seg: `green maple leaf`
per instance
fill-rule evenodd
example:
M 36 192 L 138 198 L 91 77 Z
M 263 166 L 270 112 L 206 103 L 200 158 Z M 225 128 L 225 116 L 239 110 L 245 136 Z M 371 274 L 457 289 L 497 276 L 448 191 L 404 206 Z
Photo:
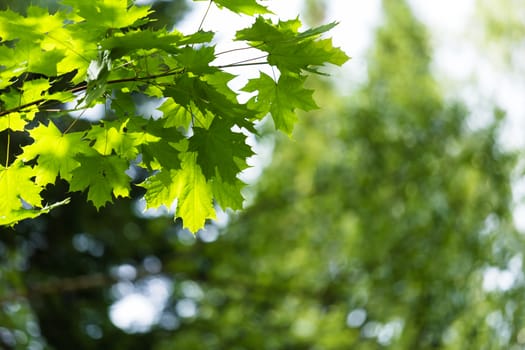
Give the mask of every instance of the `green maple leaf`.
M 298 32 L 302 22 L 297 19 L 286 21 L 280 21 L 276 26 L 269 20 L 258 17 L 252 27 L 241 30 L 237 32 L 236 39 L 241 40 L 249 41 L 251 45 L 261 50 L 268 52 L 268 62 L 280 69 L 282 73 L 291 72 L 298 74 L 303 70 L 318 73 L 317 68 L 327 63 L 335 64 L 340 66 L 350 58 L 343 51 L 338 48 L 333 47 L 331 39 L 320 39 L 320 36 L 337 25 L 335 22 L 328 24 L 302 32 Z
M 190 71 L 198 75 L 206 73 L 213 73 L 218 71 L 218 69 L 209 64 L 215 59 L 215 51 L 214 47 L 210 46 L 202 46 L 204 47 L 197 48 L 187 47 L 180 49 L 180 53 L 176 56 L 176 60 L 180 63 L 180 66 L 185 67 L 187 71 Z
M 176 215 L 182 218 L 184 227 L 195 233 L 204 226 L 206 219 L 215 219 L 216 215 L 213 206 L 212 190 L 196 161 L 197 155 L 194 151 L 181 154 L 181 168 L 178 170 L 163 170 L 147 179 L 141 186 L 146 189 L 145 199 L 148 208 L 155 208 L 161 206 L 165 206 L 169 208 L 173 202 L 177 199 L 177 208 Z
M 57 75 L 56 64 L 64 58 L 64 53 L 57 49 L 43 50 L 39 45 L 35 45 L 34 41 L 19 41 L 14 47 L 0 46 L 0 64 L 13 72 L 13 77 L 21 73 L 21 69 L 34 73 L 39 73 L 50 77 Z
M 181 105 L 177 103 L 171 97 L 166 99 L 162 105 L 157 108 L 159 111 L 163 112 L 166 121 L 165 125 L 168 127 L 181 127 L 188 130 L 192 121 L 192 111 L 188 108 Z M 194 110 L 197 110 L 196 106 Z
M 291 46 L 284 45 L 276 47 L 271 53 L 268 58 L 269 63 L 276 66 L 281 70 L 286 70 L 298 73 L 302 70 L 323 74 L 316 67 L 322 66 L 326 63 L 331 63 L 339 66 L 346 62 L 349 58 L 342 50 L 333 47 L 331 39 L 325 39 L 312 42 L 304 42 Z
M 130 160 L 134 158 L 138 147 L 142 156 L 142 164 L 150 170 L 169 169 L 175 169 L 180 168 L 179 149 L 177 148 L 179 144 L 184 138 L 177 128 L 168 126 L 164 119 L 154 120 L 148 120 L 140 118 L 131 118 L 121 128 L 121 132 L 129 138 L 133 145 L 125 147 L 121 146 L 122 151 L 116 151 L 117 154 L 126 158 L 126 150 L 133 149 L 133 157 L 129 157 Z
M 165 89 L 166 96 L 172 98 L 174 102 L 182 106 L 191 113 L 194 125 L 208 129 L 216 115 L 227 118 L 240 127 L 245 127 L 247 130 L 255 132 L 253 125 L 247 118 L 253 114 L 253 110 L 248 109 L 245 105 L 232 101 L 231 97 L 222 93 L 227 87 L 217 87 L 218 81 L 208 82 L 208 80 L 213 80 L 214 74 L 199 77 L 192 77 L 185 75 L 178 78 L 175 85 Z
M 0 132 L 9 129 L 13 131 L 24 131 L 27 122 L 22 116 L 20 113 L 10 113 L 5 116 L 0 117 Z
M 186 45 L 205 43 L 211 42 L 215 33 L 201 30 L 190 35 L 184 35 L 177 31 L 168 32 L 166 29 L 160 30 L 132 30 L 121 33 L 116 33 L 112 36 L 104 39 L 100 42 L 101 49 L 110 50 L 113 58 L 118 58 L 135 51 L 142 50 L 159 49 L 171 54 L 177 54 L 181 53 L 181 46 Z M 198 53 L 200 49 L 193 49 L 187 46 L 187 49 Z M 201 57 L 195 57 L 197 60 Z
M 260 78 L 252 79 L 243 89 L 243 91 L 252 92 L 258 91 L 258 94 L 252 98 L 251 103 L 253 107 L 258 109 L 261 116 L 270 113 L 277 129 L 281 130 L 290 135 L 297 118 L 295 111 L 296 108 L 306 111 L 318 108 L 312 97 L 313 91 L 303 88 L 305 77 L 299 76 L 295 76 L 281 75 L 277 83 L 271 77 L 264 73 L 261 73 Z
M 209 129 L 198 128 L 194 128 L 194 135 L 190 138 L 189 151 L 197 152 L 197 160 L 206 178 L 210 179 L 213 176 L 218 172 L 224 181 L 234 183 L 239 172 L 247 167 L 245 160 L 254 154 L 251 149 L 246 143 L 246 136 L 240 133 L 231 131 L 232 126 L 223 119 L 215 117 Z
M 197 163 L 197 154 L 193 152 L 188 152 L 181 157 L 181 170 L 176 173 L 174 181 L 177 183 L 179 191 L 178 196 L 177 213 L 183 220 L 184 227 L 188 228 L 190 231 L 195 232 L 204 227 L 206 219 L 216 219 L 216 214 L 212 202 L 212 191 L 203 174 L 200 167 Z
M 63 59 L 56 63 L 56 70 L 58 75 L 65 74 L 71 72 L 76 71 L 75 75 L 71 80 L 72 84 L 77 84 L 85 80 L 88 68 L 92 61 L 98 59 L 99 51 L 97 43 L 99 39 L 99 33 L 91 28 L 84 28 L 81 26 L 75 24 L 62 27 L 47 35 L 42 42 L 41 46 L 46 48 L 46 50 L 56 50 L 63 53 Z
M 255 0 L 212 0 L 220 8 L 226 8 L 236 13 L 242 13 L 251 16 L 257 14 L 269 14 L 273 13 L 264 6 L 260 4 Z M 205 1 L 203 0 L 194 0 L 197 1 Z
M 90 156 L 80 155 L 76 158 L 82 165 L 73 170 L 70 182 L 70 191 L 81 191 L 88 189 L 87 199 L 98 209 L 103 206 L 108 202 L 112 202 L 112 194 L 116 197 L 125 197 L 129 196 L 130 185 L 129 183 L 130 179 L 125 172 L 130 164 L 125 160 L 113 155 L 107 156 L 101 156 L 97 154 Z
M 13 225 L 19 221 L 25 219 L 34 218 L 47 212 L 60 205 L 68 203 L 69 199 L 47 206 L 42 207 L 40 193 L 43 188 L 32 180 L 35 175 L 34 170 L 30 167 L 23 164 L 20 160 L 17 160 L 7 167 L 0 165 L 0 192 L 2 196 L 0 203 L 0 225 Z M 26 208 L 28 204 L 33 208 Z
M 148 7 L 142 7 L 134 6 L 128 7 L 128 0 L 111 0 L 97 1 L 94 3 L 88 1 L 62 0 L 63 4 L 69 5 L 76 10 L 77 15 L 85 19 L 91 28 L 102 28 L 105 30 L 108 28 L 123 28 L 132 26 L 141 19 L 147 16 L 152 10 Z
M 32 179 L 35 175 L 34 170 L 30 167 L 24 165 L 21 161 L 17 160 L 14 163 L 7 167 L 0 165 L 0 192 L 2 195 L 2 200 L 0 200 L 0 215 L 7 215 L 12 212 L 23 209 L 22 200 L 31 205 L 37 207 L 41 207 L 41 198 L 40 193 L 43 187 L 35 183 Z
M 138 140 L 146 141 L 142 135 L 138 132 L 129 131 L 127 127 L 129 119 L 124 120 L 104 121 L 101 124 L 93 126 L 86 135 L 86 139 L 94 141 L 91 147 L 103 155 L 109 155 L 114 152 L 119 156 L 125 159 L 132 160 L 138 155 L 139 151 L 137 147 L 140 143 Z
M 213 196 L 216 201 L 221 208 L 225 210 L 225 209 L 230 208 L 234 210 L 238 210 L 243 208 L 244 199 L 241 193 L 242 188 L 246 185 L 240 180 L 236 178 L 233 182 L 224 182 L 218 173 L 211 181 L 211 185 Z
M 58 50 L 55 48 L 48 51 L 42 51 L 39 47 L 34 45 L 34 43 L 31 43 L 31 50 L 40 51 L 38 52 L 30 53 L 29 56 L 27 71 L 34 73 L 39 73 L 48 76 L 52 77 L 57 75 L 57 63 L 65 58 L 65 54 L 62 50 Z
M 161 139 L 157 142 L 153 142 L 142 145 L 142 162 L 147 168 L 152 170 L 167 169 L 175 169 L 180 167 L 179 150 L 175 148 L 175 144 L 166 141 Z
M 81 153 L 87 153 L 91 151 L 90 147 L 86 142 L 82 140 L 83 133 L 79 132 L 64 134 L 57 128 L 53 122 L 49 122 L 48 126 L 41 124 L 28 132 L 34 140 L 33 144 L 23 147 L 23 153 L 18 157 L 24 161 L 28 161 L 38 157 L 34 172 L 35 177 L 35 182 L 40 185 L 44 185 L 55 182 L 57 175 L 68 181 L 71 180 L 71 172 L 81 164 L 74 158 Z
M 10 10 L 0 11 L 0 38 L 4 41 L 14 40 L 16 39 L 36 43 L 47 33 L 63 26 L 64 17 L 62 13 L 58 11 L 52 15 L 45 9 L 37 6 L 29 6 L 27 9 L 27 16 L 24 17 L 17 13 Z
M 151 208 L 158 208 L 162 206 L 169 208 L 178 196 L 179 190 L 173 179 L 175 178 L 176 170 L 165 169 L 159 171 L 155 174 L 147 178 L 140 186 L 144 187 L 146 191 L 144 198 L 146 202 L 146 209 Z
M 8 213 L 4 214 L 0 214 L 0 225 L 12 226 L 22 220 L 27 219 L 32 219 L 49 212 L 53 209 L 59 206 L 67 204 L 71 201 L 68 197 L 65 200 L 51 204 L 52 205 L 47 205 L 40 209 L 24 209 L 14 210 Z
M 113 36 L 105 39 L 99 43 L 104 50 L 111 50 L 112 56 L 115 57 L 120 57 L 128 53 L 141 49 L 161 49 L 166 52 L 175 54 L 179 51 L 176 46 L 182 38 L 182 35 L 172 34 L 163 31 L 141 30 L 134 30 L 123 33 L 117 33 Z
M 22 105 L 33 103 L 35 104 L 17 112 L 11 113 L 6 116 L 1 118 L 0 123 L 0 130 L 4 130 L 8 128 L 14 131 L 20 131 L 24 130 L 25 124 L 29 121 L 33 120 L 35 115 L 38 110 L 36 102 L 40 101 L 38 104 L 42 103 L 47 96 L 47 92 L 51 85 L 50 84 L 48 79 L 41 78 L 24 82 L 21 91 L 12 88 L 5 92 L 0 96 L 0 100 L 4 103 L 4 109 L 16 109 Z
M 24 82 L 22 89 L 23 93 L 21 99 L 20 104 L 30 103 L 30 102 L 42 99 L 45 93 L 51 86 L 48 79 L 37 79 Z

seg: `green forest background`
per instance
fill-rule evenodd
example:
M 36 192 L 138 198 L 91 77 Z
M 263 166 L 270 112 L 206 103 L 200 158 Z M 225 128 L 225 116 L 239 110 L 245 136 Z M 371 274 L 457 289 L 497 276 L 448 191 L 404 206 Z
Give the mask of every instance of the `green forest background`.
M 520 153 L 503 149 L 499 135 L 506 113 L 493 105 L 491 122 L 477 129 L 467 127 L 468 118 L 475 118 L 460 100 L 451 101 L 430 70 L 433 54 L 426 25 L 418 21 L 405 1 L 382 1 L 382 23 L 375 32 L 367 61 L 369 79 L 350 94 L 340 91 L 327 79 L 309 82 L 322 109 L 302 115 L 292 138 L 262 130 L 260 143 L 275 145 L 273 159 L 256 184 L 246 189 L 250 204 L 242 213 L 230 214 L 227 226 L 211 224 L 194 238 L 170 217 L 146 218 L 135 208 L 141 191 L 135 188 L 134 199 L 120 200 L 98 212 L 80 194 L 73 194 L 72 203 L 49 214 L 0 231 L 0 348 L 15 349 L 333 349 L 519 349 L 525 348 L 525 290 L 522 261 L 525 240 L 513 225 L 513 201 L 511 185 L 520 162 Z M 113 304 L 131 292 L 154 296 L 155 288 L 166 294 L 151 325 L 131 324 L 123 331 L 109 320 Z M 518 20 L 502 20 L 490 12 L 489 1 L 478 1 L 488 40 L 503 57 L 512 57 L 511 45 L 524 43 L 525 25 Z M 188 5 L 182 1 L 156 1 L 158 25 L 168 25 L 181 19 Z M 488 271 L 506 273 L 512 281 L 506 287 L 482 288 Z M 29 1 L 0 1 L 1 10 L 8 6 L 23 13 Z M 322 1 L 307 1 L 307 18 L 314 22 Z M 523 5 L 508 0 L 502 6 L 517 7 L 513 13 L 524 13 Z M 49 199 L 67 190 L 59 185 L 47 192 Z M 511 58 L 505 63 L 510 73 L 514 68 Z

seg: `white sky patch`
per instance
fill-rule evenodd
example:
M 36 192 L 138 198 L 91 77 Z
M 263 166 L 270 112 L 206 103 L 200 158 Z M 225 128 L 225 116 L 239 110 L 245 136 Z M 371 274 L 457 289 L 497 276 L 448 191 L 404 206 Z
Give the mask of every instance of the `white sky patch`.
M 79 104 L 79 99 L 85 97 L 82 93 L 77 100 L 72 102 L 65 103 L 65 109 L 70 111 L 69 113 L 72 118 L 90 121 L 93 122 L 99 121 L 104 115 L 107 107 L 103 104 L 97 104 L 92 107 L 83 109 L 83 104 Z
M 367 61 L 367 52 L 373 42 L 373 29 L 378 25 L 381 15 L 381 0 L 370 0 L 366 1 L 356 0 L 337 0 L 328 2 L 327 21 L 335 21 L 339 23 L 335 28 L 331 30 L 328 34 L 332 38 L 335 47 L 339 47 L 352 58 L 343 66 L 343 71 L 339 68 L 331 67 L 328 71 L 332 74 L 332 78 L 340 89 L 343 96 L 355 89 L 362 83 L 366 81 L 368 68 Z
M 115 287 L 115 292 L 119 298 L 116 302 L 111 305 L 109 312 L 110 319 L 114 325 L 129 333 L 137 333 L 146 332 L 161 319 L 163 310 L 169 297 L 172 292 L 172 283 L 169 279 L 160 277 L 152 277 L 134 285 L 128 282 L 119 282 Z
M 523 264 L 521 253 L 510 259 L 507 268 L 503 269 L 495 267 L 487 267 L 484 272 L 482 286 L 484 290 L 488 292 L 499 291 L 506 291 L 510 289 L 518 282 L 523 280 L 522 264 Z
M 431 29 L 432 39 L 435 49 L 435 75 L 446 81 L 445 91 L 449 88 L 450 95 L 455 96 L 459 94 L 469 108 L 475 112 L 468 125 L 476 128 L 486 125 L 490 120 L 492 111 L 488 109 L 495 104 L 504 109 L 507 113 L 501 137 L 502 146 L 508 150 L 515 150 L 525 147 L 525 138 L 522 133 L 525 128 L 525 105 L 523 97 L 525 93 L 525 82 L 523 78 L 509 75 L 508 72 L 501 72 L 497 62 L 491 62 L 491 55 L 484 52 L 470 40 L 473 36 L 471 31 L 479 29 L 472 26 L 472 19 L 475 14 L 475 0 L 444 0 L 437 2 L 411 0 L 410 2 L 418 17 Z
M 464 29 L 465 19 L 472 13 L 475 0 L 463 0 L 459 1 L 455 0 L 426 1 L 416 0 L 409 0 L 410 5 L 418 17 L 426 24 L 437 30 L 440 36 L 445 35 L 447 36 L 456 34 Z
M 119 300 L 110 307 L 110 318 L 113 324 L 129 333 L 147 332 L 156 321 L 160 314 L 157 313 L 156 308 L 152 301 L 147 297 L 138 293 L 132 293 Z

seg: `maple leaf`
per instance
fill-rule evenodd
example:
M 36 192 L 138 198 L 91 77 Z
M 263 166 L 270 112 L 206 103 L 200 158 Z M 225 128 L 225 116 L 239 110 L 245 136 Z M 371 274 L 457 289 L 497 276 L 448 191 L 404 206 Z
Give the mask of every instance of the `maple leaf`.
M 172 98 L 174 102 L 184 107 L 186 110 L 191 112 L 195 126 L 197 126 L 208 129 L 215 116 L 225 116 L 240 127 L 244 127 L 250 131 L 255 132 L 253 125 L 248 119 L 254 113 L 244 105 L 237 102 L 232 101 L 231 97 L 222 93 L 225 88 L 217 88 L 216 81 L 212 81 L 215 75 L 211 74 L 203 77 L 192 77 L 185 75 L 178 78 L 175 85 L 168 87 L 165 91 L 166 95 Z
M 46 33 L 62 26 L 64 19 L 63 14 L 57 11 L 53 16 L 46 9 L 35 6 L 29 6 L 27 9 L 27 16 L 25 17 L 11 10 L 0 11 L 0 37 L 3 41 L 7 41 L 19 39 L 26 40 L 30 42 L 38 42 Z
M 125 123 L 122 132 L 132 138 L 133 142 L 135 148 L 140 146 L 140 152 L 142 156 L 142 164 L 151 170 L 168 169 L 175 169 L 180 168 L 179 149 L 177 149 L 180 141 L 184 139 L 181 133 L 174 127 L 170 127 L 164 119 L 154 120 L 148 120 L 140 118 L 133 118 Z M 124 147 L 124 150 L 129 148 Z
M 206 73 L 213 73 L 219 70 L 215 67 L 211 66 L 210 64 L 215 58 L 215 51 L 214 47 L 210 46 L 205 46 L 195 49 L 190 47 L 186 47 L 179 50 L 180 52 L 176 57 L 176 59 L 180 64 L 183 68 L 184 66 L 187 70 L 199 75 Z
M 4 215 L 13 211 L 19 210 L 23 208 L 21 199 L 32 206 L 41 207 L 41 200 L 40 193 L 43 187 L 35 183 L 32 179 L 35 175 L 33 170 L 30 166 L 25 166 L 22 162 L 17 160 L 9 166 L 7 167 L 0 165 L 0 192 L 2 195 L 2 200 L 0 200 L 0 214 Z
M 161 171 L 150 177 L 140 185 L 146 189 L 145 197 L 147 208 L 156 208 L 163 205 L 168 207 L 177 199 L 177 208 L 176 215 L 183 218 L 184 227 L 195 233 L 204 226 L 206 219 L 215 219 L 216 215 L 213 206 L 212 190 L 196 161 L 197 155 L 194 151 L 181 154 L 181 168 L 177 170 Z
M 36 79 L 30 81 L 24 82 L 21 91 L 14 89 L 9 89 L 8 92 L 0 96 L 0 101 L 4 102 L 4 109 L 15 109 L 22 105 L 38 101 L 43 101 L 43 97 L 47 96 L 45 92 L 49 89 L 50 85 L 48 79 Z M 7 116 L 8 120 L 1 122 L 0 127 L 8 128 L 14 131 L 22 131 L 26 125 L 22 126 L 22 123 L 33 120 L 38 109 L 35 102 L 35 105 L 29 106 L 16 112 L 11 113 Z
M 194 152 L 188 152 L 181 157 L 181 170 L 176 172 L 174 180 L 178 185 L 179 193 L 178 191 L 177 215 L 183 218 L 184 227 L 188 228 L 190 231 L 195 232 L 204 227 L 206 219 L 216 219 L 216 214 L 212 204 L 212 192 L 202 172 L 200 167 L 197 163 L 197 154 Z
M 56 50 L 63 53 L 63 57 L 60 61 L 56 62 L 56 70 L 58 75 L 65 74 L 71 72 L 77 72 L 71 80 L 71 83 L 77 84 L 85 80 L 87 71 L 91 61 L 98 59 L 98 36 L 97 31 L 84 28 L 78 25 L 68 25 L 47 34 L 41 46 L 48 50 Z
M 219 118 L 215 118 L 208 130 L 201 128 L 194 128 L 194 135 L 190 138 L 189 151 L 197 152 L 197 160 L 206 178 L 210 179 L 218 171 L 224 181 L 232 183 L 234 182 L 238 173 L 242 170 L 246 168 L 246 159 L 253 155 L 253 151 L 246 143 L 246 136 L 241 133 L 231 131 L 232 126 L 227 123 L 224 119 Z
M 52 121 L 47 125 L 41 124 L 28 132 L 30 137 L 34 139 L 33 143 L 22 148 L 24 152 L 18 157 L 25 162 L 37 158 L 37 164 L 34 170 L 35 182 L 40 185 L 44 185 L 55 182 L 57 175 L 68 181 L 71 180 L 71 172 L 80 165 L 79 161 L 74 157 L 81 153 L 89 153 L 91 150 L 87 142 L 82 140 L 83 133 L 78 132 L 63 134 Z
M 336 22 L 328 24 L 302 32 L 298 31 L 302 23 L 297 19 L 286 21 L 279 21 L 276 26 L 269 20 L 259 16 L 251 27 L 238 31 L 236 35 L 236 40 L 242 40 L 249 41 L 251 45 L 263 51 L 268 52 L 268 62 L 280 69 L 282 73 L 291 72 L 298 74 L 303 70 L 318 73 L 317 67 L 324 65 L 326 62 L 340 66 L 350 58 L 343 51 L 338 48 L 333 47 L 331 39 L 319 39 L 322 34 L 336 26 Z
M 267 74 L 261 73 L 259 78 L 250 80 L 242 90 L 248 92 L 253 92 L 258 91 L 257 95 L 253 97 L 250 101 L 254 108 L 258 108 L 261 116 L 270 113 L 277 129 L 281 130 L 290 135 L 297 118 L 295 111 L 296 108 L 306 111 L 318 108 L 312 97 L 313 91 L 303 88 L 305 77 L 297 76 L 281 75 L 277 83 Z
M 166 140 L 161 139 L 157 142 L 143 144 L 141 148 L 142 152 L 142 164 L 146 165 L 146 167 L 152 170 L 167 169 L 175 169 L 180 167 L 179 150 L 175 148 L 174 144 L 166 141 Z
M 181 127 L 188 130 L 192 121 L 192 112 L 190 109 L 183 106 L 177 103 L 171 97 L 166 99 L 162 105 L 157 108 L 159 111 L 163 112 L 166 121 L 165 125 L 168 127 Z
M 22 89 L 23 93 L 21 99 L 20 104 L 25 104 L 37 100 L 41 99 L 46 91 L 50 88 L 50 84 L 48 79 L 37 79 L 31 80 L 24 82 Z
M 42 207 L 40 193 L 43 187 L 35 183 L 32 179 L 35 175 L 34 170 L 30 167 L 23 164 L 20 160 L 17 160 L 7 167 L 0 165 L 0 192 L 2 195 L 2 200 L 0 200 L 0 225 L 7 225 L 11 226 L 22 220 L 36 217 L 48 212 L 58 206 L 69 203 L 69 199 Z M 32 207 L 28 209 L 28 205 Z
M 87 198 L 98 209 L 107 203 L 112 201 L 112 194 L 116 197 L 128 197 L 130 186 L 129 181 L 131 180 L 125 172 L 130 164 L 125 160 L 113 155 L 107 156 L 101 156 L 97 154 L 92 156 L 81 155 L 76 159 L 83 165 L 74 169 L 71 174 L 70 187 L 70 191 L 82 191 L 88 188 L 88 194 Z
M 131 132 L 127 130 L 129 119 L 124 120 L 104 121 L 100 124 L 92 127 L 87 134 L 86 139 L 94 141 L 91 147 L 103 155 L 110 155 L 113 151 L 117 155 L 125 159 L 132 160 L 138 155 L 139 151 L 137 147 L 139 143 L 136 139 L 143 138 L 138 132 Z
M 0 225 L 12 226 L 18 222 L 25 219 L 32 219 L 37 217 L 43 214 L 49 213 L 52 209 L 69 203 L 71 199 L 67 198 L 65 200 L 51 204 L 52 205 L 47 205 L 40 209 L 24 209 L 26 208 L 11 211 L 10 213 L 0 214 Z
M 232 182 L 224 182 L 218 173 L 211 180 L 210 182 L 213 195 L 214 198 L 220 207 L 224 210 L 228 208 L 235 210 L 242 209 L 243 205 L 244 199 L 241 193 L 242 188 L 244 188 L 245 184 L 237 178 Z
M 128 0 L 111 0 L 97 1 L 95 5 L 91 2 L 85 2 L 73 0 L 62 0 L 62 4 L 70 5 L 80 17 L 84 18 L 92 27 L 99 27 L 104 29 L 111 28 L 122 28 L 131 26 L 136 23 L 139 19 L 146 17 L 152 11 L 149 7 L 141 6 L 142 7 L 134 6 L 128 7 Z
M 144 196 L 146 203 L 146 209 L 153 208 L 158 208 L 162 206 L 169 208 L 176 199 L 178 195 L 178 189 L 173 180 L 177 170 L 161 170 L 152 175 L 139 185 L 147 190 Z
M 241 13 L 249 15 L 262 14 L 269 14 L 273 13 L 264 6 L 260 4 L 255 0 L 212 0 L 220 8 L 226 8 L 236 13 Z M 202 0 L 195 0 L 198 1 L 204 1 Z
M 105 39 L 99 45 L 105 50 L 110 50 L 113 57 L 118 57 L 131 52 L 141 49 L 160 49 L 166 52 L 174 54 L 178 52 L 177 44 L 182 40 L 183 36 L 179 33 L 170 33 L 163 31 L 141 30 L 133 30 L 123 33 L 116 33 L 115 35 Z
M 1 117 L 0 118 L 0 132 L 9 129 L 13 131 L 24 131 L 27 121 L 23 118 L 22 117 L 20 113 L 11 113 L 5 116 Z

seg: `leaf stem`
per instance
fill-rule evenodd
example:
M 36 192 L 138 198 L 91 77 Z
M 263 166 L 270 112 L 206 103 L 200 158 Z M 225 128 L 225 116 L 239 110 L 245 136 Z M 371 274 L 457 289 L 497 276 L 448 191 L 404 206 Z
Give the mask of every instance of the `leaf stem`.
M 260 43 L 260 44 L 252 46 L 238 48 L 232 49 L 227 50 L 216 53 L 215 56 L 219 56 L 225 54 L 233 52 L 246 50 L 253 49 L 257 49 L 258 47 L 263 45 L 265 43 Z
M 140 77 L 125 78 L 112 80 L 107 81 L 106 84 L 109 85 L 129 82 L 133 82 L 144 81 L 165 77 L 171 76 L 183 73 L 185 69 L 181 67 L 181 69 L 174 70 L 167 72 L 155 75 Z M 20 111 L 26 108 L 33 106 L 38 105 L 47 101 L 44 97 L 41 99 L 32 101 L 16 107 L 2 111 L 0 111 L 0 116 L 7 115 L 11 113 Z M 79 92 L 87 90 L 87 84 L 83 84 L 66 91 L 73 93 Z
M 219 66 L 215 66 L 218 68 L 230 68 L 248 66 L 262 65 L 266 65 L 270 64 L 266 61 L 264 62 L 260 62 L 242 63 L 237 63 L 225 65 Z
M 68 133 L 80 119 L 84 114 L 87 110 L 88 109 L 83 109 L 78 117 L 74 119 L 68 127 L 63 131 L 62 135 L 64 135 Z
M 9 164 L 10 147 L 11 139 L 11 131 L 8 127 L 7 132 L 7 136 L 6 155 L 5 168 L 7 168 Z M 8 121 L 8 125 L 9 126 L 10 122 L 10 121 Z
M 261 56 L 248 59 L 239 61 L 234 63 L 228 64 L 229 65 L 215 66 L 218 68 L 224 68 L 242 66 L 251 65 L 268 64 L 268 62 L 267 61 L 263 62 L 253 62 L 251 61 L 253 61 L 266 58 L 268 57 L 268 54 L 266 54 Z M 246 62 L 252 62 L 250 63 L 246 64 L 248 63 Z
M 213 0 L 210 0 L 208 4 L 207 8 L 203 17 L 199 25 L 197 32 L 201 30 L 205 20 L 210 10 Z

